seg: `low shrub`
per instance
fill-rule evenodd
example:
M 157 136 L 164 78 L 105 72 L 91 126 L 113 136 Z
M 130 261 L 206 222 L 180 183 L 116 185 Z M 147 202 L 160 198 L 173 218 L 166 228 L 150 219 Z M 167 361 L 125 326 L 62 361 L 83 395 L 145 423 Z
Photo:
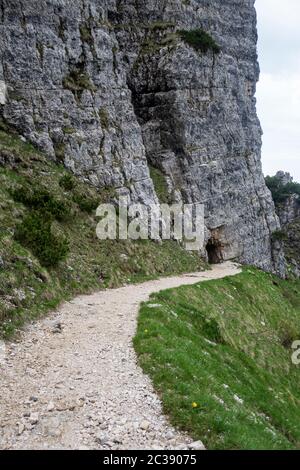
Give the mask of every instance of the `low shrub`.
M 276 230 L 278 231 L 273 232 L 272 236 L 272 240 L 275 241 L 283 241 L 287 240 L 288 236 L 287 235 L 284 231 L 280 230 Z
M 56 159 L 60 162 L 64 162 L 65 156 L 66 146 L 64 142 L 57 142 L 55 143 L 54 144 L 54 148 Z
M 210 50 L 215 53 L 220 53 L 220 48 L 216 42 L 209 33 L 201 29 L 189 30 L 191 31 L 184 30 L 180 30 L 179 33 L 181 39 L 196 50 L 201 52 L 206 53 Z
M 109 117 L 108 113 L 106 109 L 102 107 L 102 108 L 99 109 L 99 116 L 101 124 L 102 129 L 107 130 L 109 129 Z
M 93 37 L 92 32 L 90 26 L 86 23 L 84 23 L 80 25 L 80 34 L 82 42 L 85 42 L 91 45 L 92 43 L 93 45 Z
M 165 176 L 160 170 L 152 166 L 149 167 L 150 173 L 150 175 L 153 182 L 156 193 L 161 204 L 162 203 L 168 203 L 170 202 L 170 198 L 169 191 Z
M 74 179 L 72 175 L 71 174 L 67 174 L 63 176 L 62 176 L 59 182 L 60 187 L 67 191 L 71 191 L 75 188 L 76 184 Z
M 15 239 L 21 244 L 31 250 L 33 254 L 37 257 L 42 265 L 46 267 L 54 267 L 61 261 L 65 260 L 69 251 L 69 242 L 66 237 L 59 236 L 52 233 L 52 218 L 47 217 L 47 214 L 39 211 L 33 211 L 25 217 L 21 223 L 17 227 L 15 233 Z
M 280 325 L 279 329 L 279 333 L 278 331 L 280 343 L 285 349 L 291 349 L 293 342 L 299 339 L 299 332 L 295 331 L 291 324 L 290 326 L 287 322 L 284 322 Z
M 90 77 L 84 68 L 84 64 L 80 63 L 72 70 L 70 72 L 63 80 L 63 87 L 68 90 L 72 92 L 77 100 L 79 100 L 84 90 L 88 90 L 94 92 L 96 89 L 91 81 Z
M 281 182 L 280 178 L 276 176 L 271 177 L 267 176 L 265 180 L 267 185 L 270 190 L 272 194 L 273 199 L 276 204 L 284 203 L 288 198 L 290 196 L 294 194 L 300 196 L 300 184 L 298 183 L 292 182 L 285 185 Z
M 98 200 L 85 195 L 80 193 L 75 193 L 73 196 L 73 200 L 79 207 L 81 211 L 89 213 L 89 214 L 96 210 L 99 204 Z
M 59 221 L 64 221 L 69 217 L 71 212 L 70 207 L 63 202 L 55 199 L 45 188 L 37 188 L 32 191 L 29 187 L 21 186 L 12 191 L 12 195 L 15 201 L 19 202 L 32 209 L 42 212 L 50 214 Z

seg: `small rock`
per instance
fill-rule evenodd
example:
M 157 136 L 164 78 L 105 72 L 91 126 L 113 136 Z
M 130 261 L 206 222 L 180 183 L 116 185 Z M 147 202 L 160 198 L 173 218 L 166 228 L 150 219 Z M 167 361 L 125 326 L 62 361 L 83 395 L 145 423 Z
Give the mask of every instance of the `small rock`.
M 172 440 L 174 437 L 174 433 L 172 431 L 168 431 L 166 434 L 166 439 L 168 440 Z
M 34 427 L 31 423 L 27 422 L 26 424 L 25 422 L 25 428 L 26 430 L 31 431 L 33 428 Z
M 25 290 L 19 289 L 14 289 L 14 293 L 17 298 L 20 302 L 24 301 L 26 299 L 26 295 L 24 291 Z
M 198 450 L 196 451 L 206 450 L 204 445 L 201 441 L 198 441 L 194 442 L 188 445 L 188 448 L 191 450 Z
M 32 396 L 28 399 L 32 402 L 37 402 L 38 400 L 38 398 L 34 396 Z
M 54 334 L 57 333 L 61 333 L 63 329 L 63 327 L 61 321 L 57 320 L 56 321 L 52 323 L 52 331 Z
M 0 271 L 2 268 L 3 270 L 5 266 L 3 258 L 0 256 Z
M 34 412 L 30 414 L 29 419 L 30 424 L 33 425 L 37 424 L 39 420 L 39 414 L 36 412 Z
M 117 436 L 113 438 L 113 443 L 116 444 L 122 444 L 122 438 Z
M 102 423 L 99 427 L 100 430 L 107 430 L 108 428 L 108 427 L 107 423 Z
M 239 397 L 236 395 L 234 395 L 234 398 L 236 402 L 242 405 L 243 403 L 244 405 L 244 400 Z
M 109 439 L 107 435 L 105 434 L 100 434 L 95 437 L 96 442 L 97 442 L 102 445 L 106 445 L 109 441 Z
M 175 450 L 186 450 L 187 448 L 187 446 L 183 444 L 181 444 L 177 446 L 176 445 Z
M 59 437 L 62 433 L 61 424 L 58 418 L 56 417 L 52 417 L 47 419 L 43 419 L 42 424 L 42 434 L 45 436 L 55 437 Z
M 61 400 L 57 403 L 56 408 L 59 411 L 74 411 L 77 406 L 80 403 L 75 400 L 68 399 L 70 400 Z
M 54 410 L 55 409 L 55 405 L 53 401 L 51 401 L 47 406 L 47 411 L 50 412 Z
M 20 436 L 25 430 L 25 425 L 23 423 L 19 423 L 18 426 L 18 435 Z
M 140 427 L 143 430 L 147 431 L 149 429 L 150 425 L 151 424 L 147 421 L 145 420 L 141 422 Z

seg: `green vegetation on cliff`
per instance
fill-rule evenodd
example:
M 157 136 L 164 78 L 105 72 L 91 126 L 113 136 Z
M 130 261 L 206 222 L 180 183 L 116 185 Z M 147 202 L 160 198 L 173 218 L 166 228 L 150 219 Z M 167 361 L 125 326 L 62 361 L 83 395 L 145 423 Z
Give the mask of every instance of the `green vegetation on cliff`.
M 203 53 L 208 53 L 206 52 L 211 51 L 218 54 L 221 50 L 219 46 L 210 34 L 205 31 L 201 29 L 197 29 L 193 30 L 182 30 L 178 32 L 182 40 L 195 49 L 195 50 L 200 51 Z
M 113 196 L 112 189 L 104 189 L 100 192 L 71 175 L 64 168 L 49 161 L 29 144 L 20 140 L 18 136 L 4 131 L 0 131 L 0 336 L 8 336 L 26 321 L 37 317 L 50 309 L 55 308 L 63 299 L 69 299 L 79 293 L 86 293 L 103 288 L 119 286 L 126 283 L 135 282 L 175 273 L 202 270 L 203 263 L 197 254 L 188 253 L 175 242 L 169 242 L 161 244 L 145 241 L 132 242 L 100 241 L 96 236 L 96 225 L 95 208 L 102 202 L 109 202 Z
M 291 195 L 295 194 L 300 196 L 300 184 L 295 182 L 291 182 L 286 184 L 282 184 L 280 178 L 276 176 L 271 177 L 267 175 L 266 179 L 266 183 L 271 192 L 274 201 L 277 205 L 287 200 Z
M 154 295 L 141 308 L 137 335 L 134 342 L 141 366 L 152 379 L 155 387 L 162 399 L 165 412 L 169 415 L 173 424 L 188 432 L 196 439 L 201 439 L 209 449 L 300 449 L 300 366 L 293 365 L 291 357 L 293 353 L 291 346 L 294 340 L 300 340 L 300 281 L 285 281 L 252 268 L 245 268 L 241 275 L 166 291 Z
M 155 191 L 161 204 L 166 204 L 170 202 L 170 197 L 168 187 L 165 176 L 160 170 L 152 166 L 149 167 L 150 171 L 150 175 L 154 185 Z
M 275 203 L 277 212 L 282 224 L 282 229 L 272 234 L 274 239 L 282 242 L 287 263 L 287 267 L 289 275 L 299 277 L 300 269 L 300 194 L 300 184 L 291 180 L 285 184 L 277 173 L 277 175 L 272 177 L 268 176 L 266 178 L 266 183 L 272 194 L 273 199 Z

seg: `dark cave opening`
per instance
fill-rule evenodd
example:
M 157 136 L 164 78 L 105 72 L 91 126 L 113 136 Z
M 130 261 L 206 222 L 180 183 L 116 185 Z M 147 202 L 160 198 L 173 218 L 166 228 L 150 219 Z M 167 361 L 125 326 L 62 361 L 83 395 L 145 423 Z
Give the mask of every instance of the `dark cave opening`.
M 210 264 L 219 264 L 223 262 L 223 260 L 222 247 L 220 243 L 214 239 L 210 239 L 207 244 L 206 247 L 207 252 L 208 256 L 208 260 Z

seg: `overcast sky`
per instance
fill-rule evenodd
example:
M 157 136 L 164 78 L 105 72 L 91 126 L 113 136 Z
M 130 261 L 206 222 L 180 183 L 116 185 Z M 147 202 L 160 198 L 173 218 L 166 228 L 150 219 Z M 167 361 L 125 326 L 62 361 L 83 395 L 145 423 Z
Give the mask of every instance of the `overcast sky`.
M 259 56 L 261 71 L 261 76 L 257 91 L 257 98 L 258 110 L 264 132 L 263 141 L 263 165 L 265 174 L 275 174 L 277 170 L 289 171 L 300 183 L 300 51 L 300 0 L 256 0 L 256 7 L 258 15 L 259 49 Z

